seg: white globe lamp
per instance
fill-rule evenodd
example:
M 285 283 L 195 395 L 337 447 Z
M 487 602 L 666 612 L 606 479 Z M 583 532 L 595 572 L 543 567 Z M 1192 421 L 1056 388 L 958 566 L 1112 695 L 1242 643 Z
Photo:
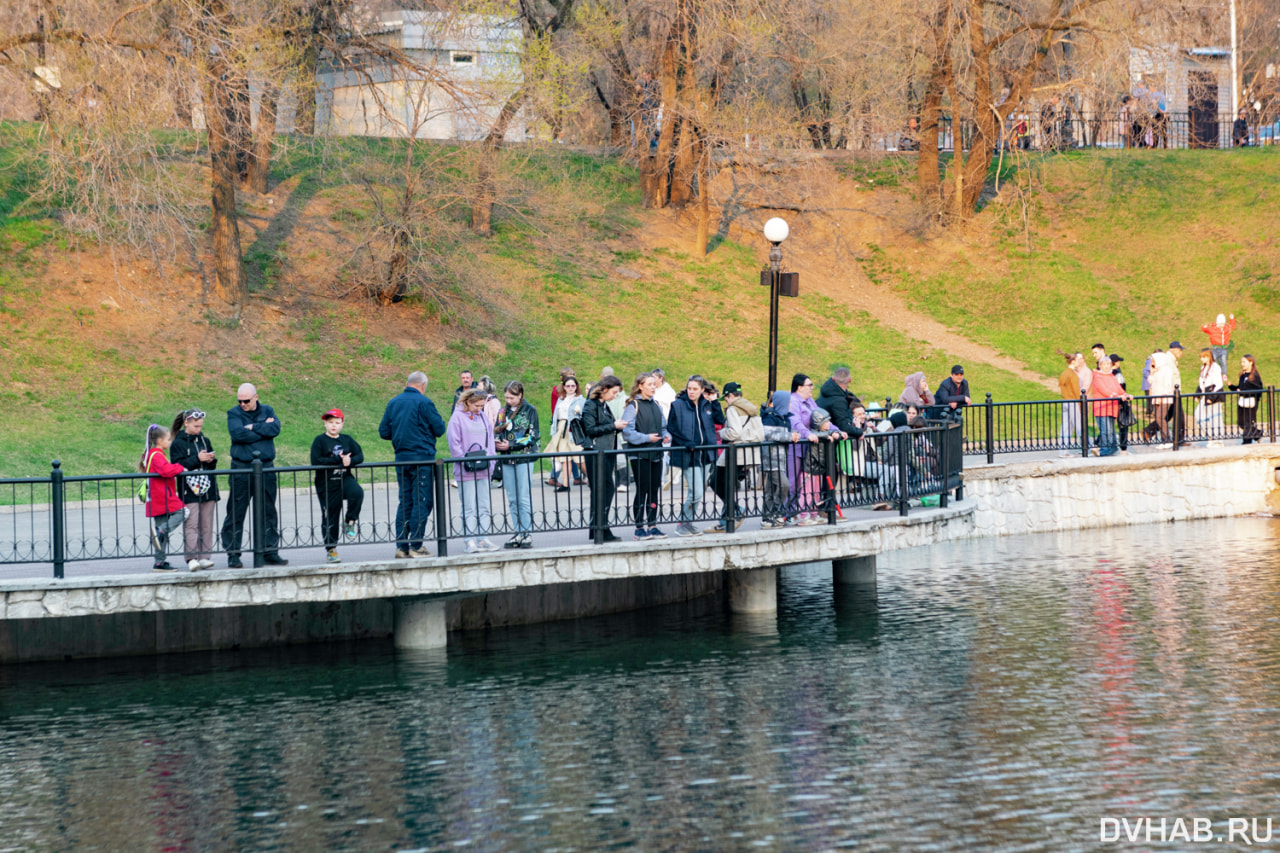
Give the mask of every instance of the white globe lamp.
M 763 231 L 764 235 L 769 242 L 776 246 L 786 240 L 789 235 L 789 227 L 787 223 L 783 218 L 775 217 L 770 219 L 765 223 Z

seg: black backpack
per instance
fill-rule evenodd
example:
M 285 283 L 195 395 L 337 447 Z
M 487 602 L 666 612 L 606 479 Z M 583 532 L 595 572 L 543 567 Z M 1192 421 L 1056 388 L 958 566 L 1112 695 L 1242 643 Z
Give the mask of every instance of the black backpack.
M 781 413 L 775 406 L 762 406 L 760 409 L 760 417 L 764 426 L 769 427 L 781 427 L 790 429 L 791 425 L 789 415 Z

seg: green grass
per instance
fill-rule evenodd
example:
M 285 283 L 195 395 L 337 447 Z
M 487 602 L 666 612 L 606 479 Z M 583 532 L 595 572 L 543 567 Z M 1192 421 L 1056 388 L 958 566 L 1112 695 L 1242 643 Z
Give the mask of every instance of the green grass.
M 472 318 L 466 310 L 445 333 L 426 321 L 412 340 L 394 339 L 355 304 L 312 299 L 310 310 L 270 329 L 200 311 L 154 312 L 155 339 L 94 336 L 109 316 L 93 302 L 84 309 L 49 311 L 42 261 L 64 235 L 47 213 L 25 206 L 29 176 L 9 168 L 22 128 L 0 127 L 0 419 L 0 476 L 42 475 L 56 457 L 70 475 L 127 471 L 140 453 L 143 430 L 189 405 L 211 411 L 207 429 L 226 458 L 225 416 L 239 382 L 252 379 L 286 425 L 278 444 L 280 464 L 304 464 L 322 412 L 339 405 L 372 461 L 390 459 L 390 447 L 375 436 L 382 411 L 411 369 L 424 368 L 432 378 L 429 395 L 445 409 L 462 367 L 501 383 L 520 378 L 546 424 L 551 384 L 564 365 L 591 379 L 607 364 L 628 384 L 637 371 L 662 365 L 675 385 L 691 372 L 743 384 L 754 400 L 765 395 L 768 293 L 756 283 L 764 249 L 725 240 L 706 258 L 693 257 L 688 245 L 645 251 L 619 244 L 638 226 L 640 195 L 636 170 L 615 161 L 571 151 L 534 152 L 507 163 L 518 209 L 499 213 L 492 239 L 462 238 L 457 248 L 487 281 L 500 282 L 511 307 Z M 1036 165 L 1057 201 L 1033 223 L 1033 254 L 1015 234 L 994 248 L 965 250 L 938 274 L 907 273 L 907 248 L 878 250 L 863 265 L 870 275 L 902 290 L 913 306 L 1053 377 L 1061 369 L 1053 347 L 1081 348 L 1101 338 L 1137 366 L 1144 349 L 1173 337 L 1198 345 L 1200 323 L 1233 307 L 1242 320 L 1241 343 L 1257 350 L 1266 376 L 1267 355 L 1279 342 L 1280 281 L 1274 275 L 1277 247 L 1268 235 L 1276 211 L 1280 158 L 1269 152 L 1149 152 L 1053 157 Z M 801 298 L 782 300 L 779 380 L 801 370 L 821 382 L 836 365 L 854 369 L 854 390 L 866 399 L 897 398 L 904 375 L 923 368 L 935 386 L 957 358 L 823 296 L 802 281 Z M 389 161 L 404 152 L 396 141 L 351 139 L 314 145 L 292 140 L 273 164 L 273 180 L 294 181 L 308 196 L 334 201 L 328 226 L 360 230 L 371 210 L 363 193 L 341 182 L 344 169 L 373 154 Z M 246 252 L 246 261 L 275 293 L 286 287 L 292 262 L 313 253 L 301 232 Z M 1001 370 L 969 368 L 976 400 L 1044 399 L 1046 389 Z M 213 338 L 194 358 L 182 360 L 169 340 L 188 333 L 202 340 Z M 539 188 L 560 200 L 551 220 L 540 216 Z M 436 315 L 430 303 L 410 303 L 427 320 Z M 254 342 L 252 359 L 227 357 Z M 620 266 L 641 272 L 639 281 L 617 275 Z M 1002 180 L 1017 179 L 1008 163 Z

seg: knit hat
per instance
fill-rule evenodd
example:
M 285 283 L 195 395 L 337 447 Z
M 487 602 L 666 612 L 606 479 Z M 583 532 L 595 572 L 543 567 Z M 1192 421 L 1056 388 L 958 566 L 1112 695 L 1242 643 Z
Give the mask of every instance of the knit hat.
M 889 419 L 890 422 L 894 428 L 898 428 L 905 427 L 908 422 L 907 413 L 903 410 L 895 410 L 890 414 Z
M 1226 319 L 1224 314 L 1218 314 L 1216 318 L 1216 324 L 1221 326 L 1222 325 L 1226 325 Z
M 821 408 L 816 408 L 811 417 L 811 428 L 821 430 L 824 425 L 831 422 L 831 417 L 828 411 Z

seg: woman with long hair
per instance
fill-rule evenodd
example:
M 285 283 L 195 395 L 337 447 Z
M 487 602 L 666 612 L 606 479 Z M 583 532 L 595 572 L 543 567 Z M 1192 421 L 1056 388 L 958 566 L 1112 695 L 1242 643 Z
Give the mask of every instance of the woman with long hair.
M 1224 427 L 1223 417 L 1225 380 L 1220 365 L 1214 360 L 1212 350 L 1208 347 L 1200 349 L 1201 364 L 1197 386 L 1197 393 L 1203 395 L 1196 404 L 1194 418 L 1197 433 L 1207 440 L 1207 446 L 1221 446 Z
M 1230 386 L 1232 390 L 1239 391 L 1237 402 L 1238 423 L 1242 432 L 1242 444 L 1247 445 L 1261 439 L 1262 435 L 1256 424 L 1257 405 L 1264 387 L 1253 355 L 1245 354 L 1241 360 L 1241 371 L 1237 385 Z
M 532 547 L 531 531 L 533 523 L 531 482 L 533 463 L 529 456 L 537 453 L 539 446 L 538 415 L 535 408 L 525 399 L 523 384 L 517 380 L 507 384 L 504 390 L 505 404 L 494 427 L 494 447 L 499 455 L 505 457 L 502 462 L 502 479 L 515 534 L 503 547 L 508 549 Z
M 636 526 L 635 539 L 663 538 L 665 534 L 657 527 L 658 510 L 663 460 L 662 446 L 671 442 L 666 419 L 654 397 L 660 383 L 657 377 L 650 373 L 642 373 L 637 376 L 626 405 L 622 420 L 626 422 L 622 432 L 625 447 L 630 453 L 635 493 L 633 497 L 632 513 Z
M 610 404 L 621 391 L 621 381 L 611 374 L 603 377 L 593 385 L 582 415 L 584 432 L 591 444 L 587 449 L 610 451 L 617 448 L 617 434 L 628 425 L 624 419 L 614 417 Z M 605 542 L 618 541 L 608 525 L 615 492 L 615 459 L 606 453 L 603 468 L 603 476 L 599 476 L 595 465 L 589 460 L 586 468 L 587 478 L 591 492 L 590 521 L 591 538 L 594 542 L 594 532 L 598 522 L 597 507 L 602 507 L 604 527 L 603 538 Z
M 210 556 L 217 543 L 214 532 L 215 518 L 219 497 L 216 480 L 212 475 L 195 472 L 216 470 L 216 456 L 211 441 L 203 431 L 205 412 L 195 407 L 178 413 L 171 428 L 173 440 L 170 450 L 170 461 L 183 467 L 189 474 L 178 479 L 179 496 L 189 512 L 184 523 L 184 559 L 189 571 L 207 570 L 215 566 Z
M 679 393 L 671 408 L 668 426 L 672 438 L 671 465 L 682 470 L 685 489 L 677 535 L 682 536 L 700 535 L 701 531 L 692 524 L 701 509 L 702 500 L 708 484 L 708 472 L 716 457 L 716 451 L 705 447 L 716 444 L 715 420 L 724 421 L 718 404 L 714 399 L 714 390 L 708 398 L 707 391 L 710 384 L 700 374 L 688 377 L 685 390 Z

